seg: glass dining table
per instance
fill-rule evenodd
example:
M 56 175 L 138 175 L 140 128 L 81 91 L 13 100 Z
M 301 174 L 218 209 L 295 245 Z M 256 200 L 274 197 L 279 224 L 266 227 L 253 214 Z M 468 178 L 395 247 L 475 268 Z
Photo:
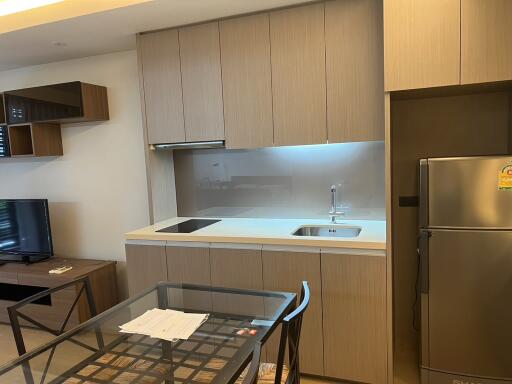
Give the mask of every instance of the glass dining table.
M 162 282 L 104 312 L 43 345 L 0 367 L 0 383 L 52 384 L 61 383 L 69 384 L 110 383 L 122 384 L 141 383 L 197 384 L 201 383 L 224 384 L 234 383 L 249 363 L 257 341 L 264 343 L 276 329 L 282 320 L 295 306 L 296 297 L 294 293 L 234 289 Z M 136 334 L 121 333 L 120 326 L 154 308 L 179 310 L 189 313 L 209 313 L 208 319 L 187 340 L 169 341 Z

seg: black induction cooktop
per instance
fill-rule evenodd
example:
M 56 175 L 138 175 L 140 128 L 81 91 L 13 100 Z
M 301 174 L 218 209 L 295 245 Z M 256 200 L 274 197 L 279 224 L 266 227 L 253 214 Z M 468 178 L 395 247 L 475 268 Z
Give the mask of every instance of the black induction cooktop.
M 191 219 L 186 221 L 185 221 L 172 226 L 167 227 L 159 230 L 156 232 L 175 233 L 190 233 L 218 222 L 222 220 L 210 219 Z

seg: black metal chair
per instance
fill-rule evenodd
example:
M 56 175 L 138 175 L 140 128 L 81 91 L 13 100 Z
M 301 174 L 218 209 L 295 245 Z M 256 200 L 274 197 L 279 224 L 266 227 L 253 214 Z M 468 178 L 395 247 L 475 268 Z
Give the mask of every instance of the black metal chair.
M 300 303 L 297 308 L 283 319 L 282 326 L 277 363 L 260 363 L 257 375 L 256 384 L 300 384 L 299 350 L 302 322 L 304 314 L 309 305 L 310 299 L 310 290 L 307 282 L 303 280 L 302 285 Z M 288 346 L 288 365 L 285 365 L 285 353 Z M 243 384 L 246 384 L 245 377 L 241 377 L 237 383 L 244 379 Z
M 97 315 L 96 307 L 89 278 L 86 276 L 74 280 L 56 287 L 45 290 L 29 297 L 7 308 L 13 334 L 18 352 L 20 356 L 26 353 L 26 346 L 23 337 L 22 328 L 20 325 L 20 318 L 27 322 L 32 326 L 36 328 L 47 332 L 54 336 L 58 336 L 65 332 L 70 319 L 79 302 L 80 298 L 85 295 L 89 313 L 92 318 Z M 32 305 L 40 301 L 46 297 L 73 286 L 76 286 L 76 296 L 60 326 L 58 329 L 54 329 L 20 311 L 28 305 Z M 70 341 L 75 343 L 83 347 L 90 348 L 79 341 L 71 339 Z

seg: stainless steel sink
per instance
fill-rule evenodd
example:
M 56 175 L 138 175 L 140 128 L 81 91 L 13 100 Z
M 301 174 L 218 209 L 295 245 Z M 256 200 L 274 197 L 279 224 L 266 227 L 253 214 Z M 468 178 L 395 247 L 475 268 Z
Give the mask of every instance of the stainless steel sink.
M 306 236 L 329 237 L 337 237 L 346 238 L 357 237 L 361 231 L 361 227 L 346 226 L 338 225 L 333 225 L 311 226 L 305 225 L 307 226 L 302 226 L 293 233 L 294 236 Z

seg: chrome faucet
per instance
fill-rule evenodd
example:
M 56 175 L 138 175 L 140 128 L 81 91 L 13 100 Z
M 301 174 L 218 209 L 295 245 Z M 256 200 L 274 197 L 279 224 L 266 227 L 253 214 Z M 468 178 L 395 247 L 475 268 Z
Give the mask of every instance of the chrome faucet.
M 330 217 L 332 223 L 336 223 L 337 219 L 345 215 L 345 212 L 341 211 L 342 210 L 338 211 L 337 196 L 337 189 L 335 185 L 330 186 L 331 196 L 331 209 L 329 213 Z M 342 208 L 341 205 L 340 208 Z

